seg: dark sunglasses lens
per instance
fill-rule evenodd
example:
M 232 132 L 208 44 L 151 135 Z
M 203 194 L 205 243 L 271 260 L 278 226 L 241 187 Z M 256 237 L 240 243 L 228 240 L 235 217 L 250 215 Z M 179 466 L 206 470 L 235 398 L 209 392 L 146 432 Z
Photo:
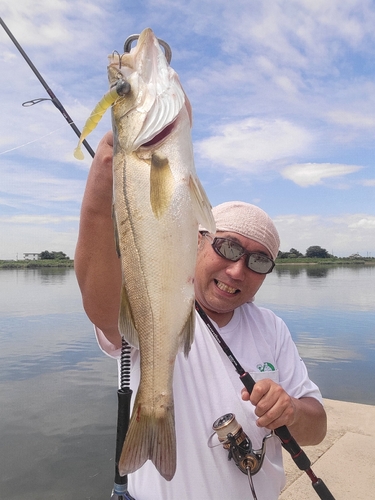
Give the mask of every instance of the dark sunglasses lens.
M 273 261 L 267 257 L 259 254 L 251 254 L 248 259 L 248 263 L 247 264 L 249 268 L 250 269 L 258 273 L 265 274 L 269 272 L 273 269 L 274 265 Z
M 248 254 L 244 250 L 242 246 L 230 240 L 223 238 L 215 238 L 212 245 L 216 252 L 221 256 L 229 260 L 234 261 L 238 261 L 244 254 Z M 272 271 L 274 263 L 271 259 L 264 255 L 255 253 L 251 253 L 253 254 L 248 255 L 247 261 L 247 265 L 249 269 L 260 274 L 266 274 Z
M 214 239 L 214 247 L 220 254 L 222 256 L 229 260 L 236 261 L 243 255 L 243 251 L 241 246 L 229 240 L 218 238 Z

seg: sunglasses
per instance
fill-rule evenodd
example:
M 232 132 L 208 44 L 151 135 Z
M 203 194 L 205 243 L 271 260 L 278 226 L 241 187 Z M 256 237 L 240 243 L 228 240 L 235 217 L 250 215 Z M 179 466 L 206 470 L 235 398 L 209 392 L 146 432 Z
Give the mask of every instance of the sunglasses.
M 236 262 L 243 256 L 246 255 L 246 264 L 249 269 L 258 274 L 267 274 L 271 272 L 275 266 L 275 262 L 270 258 L 263 254 L 254 252 L 249 252 L 240 245 L 232 240 L 226 238 L 214 237 L 214 238 L 211 244 L 215 252 L 220 256 L 231 261 Z M 203 235 L 208 236 L 208 232 Z

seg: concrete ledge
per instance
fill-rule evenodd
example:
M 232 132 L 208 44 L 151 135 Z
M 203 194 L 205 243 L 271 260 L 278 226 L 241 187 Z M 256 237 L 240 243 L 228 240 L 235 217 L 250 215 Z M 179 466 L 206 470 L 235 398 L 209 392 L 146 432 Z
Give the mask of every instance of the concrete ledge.
M 326 438 L 321 444 L 311 447 L 304 447 L 305 451 L 312 463 L 312 469 L 316 475 L 322 479 L 336 500 L 370 500 L 375 497 L 375 406 L 343 402 L 325 399 L 324 402 L 328 417 L 328 429 Z M 306 500 L 319 498 L 312 486 L 311 481 L 305 472 L 301 472 L 293 462 L 288 453 L 284 452 L 284 462 L 287 478 L 287 484 L 279 498 L 281 500 Z

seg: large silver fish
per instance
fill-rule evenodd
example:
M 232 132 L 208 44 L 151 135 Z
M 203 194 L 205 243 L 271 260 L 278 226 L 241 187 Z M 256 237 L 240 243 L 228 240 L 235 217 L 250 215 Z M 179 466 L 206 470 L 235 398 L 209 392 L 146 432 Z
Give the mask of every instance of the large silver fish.
M 129 343 L 140 348 L 141 378 L 119 464 L 119 471 L 123 475 L 133 472 L 141 467 L 150 458 L 162 476 L 168 480 L 174 476 L 176 465 L 176 448 L 172 383 L 175 358 L 181 347 L 187 355 L 193 340 L 194 324 L 194 277 L 199 222 L 214 233 L 215 225 L 207 197 L 195 172 L 191 134 L 191 107 L 175 72 L 169 65 L 157 39 L 151 29 L 145 29 L 140 35 L 136 46 L 128 53 L 111 55 L 108 69 L 111 88 L 124 78 L 130 85 L 130 92 L 115 101 L 112 107 L 114 138 L 114 212 L 119 252 L 121 256 L 123 283 L 119 324 L 121 333 Z

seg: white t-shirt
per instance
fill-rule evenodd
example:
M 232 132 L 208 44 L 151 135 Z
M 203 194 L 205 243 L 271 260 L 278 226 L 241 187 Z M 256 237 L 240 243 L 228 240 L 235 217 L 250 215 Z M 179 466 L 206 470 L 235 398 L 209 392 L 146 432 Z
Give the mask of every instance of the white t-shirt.
M 177 467 L 175 475 L 171 481 L 166 481 L 158 472 L 151 461 L 147 461 L 142 468 L 129 476 L 129 492 L 137 500 L 187 500 L 252 499 L 247 475 L 238 469 L 233 460 L 228 461 L 228 452 L 220 445 L 210 448 L 208 441 L 213 432 L 212 425 L 216 419 L 227 413 L 233 413 L 252 443 L 253 450 L 261 449 L 263 437 L 270 432 L 255 425 L 256 418 L 252 404 L 241 400 L 242 383 L 235 369 L 198 314 L 196 318 L 195 338 L 187 360 L 181 352 L 177 355 L 173 380 L 177 445 Z M 249 303 L 235 310 L 233 317 L 225 327 L 217 329 L 245 371 L 249 372 L 256 381 L 262 378 L 270 378 L 281 385 L 288 394 L 296 398 L 313 397 L 322 402 L 320 391 L 308 377 L 306 368 L 298 353 L 289 331 L 284 322 L 271 311 Z M 258 500 L 276 500 L 285 482 L 280 441 L 275 436 L 267 440 L 265 460 L 259 472 L 252 476 Z M 132 357 L 131 389 L 136 392 L 139 381 L 139 352 L 134 350 Z M 97 329 L 98 343 L 105 352 L 113 357 L 117 355 L 102 333 Z M 219 442 L 214 438 L 211 444 Z

